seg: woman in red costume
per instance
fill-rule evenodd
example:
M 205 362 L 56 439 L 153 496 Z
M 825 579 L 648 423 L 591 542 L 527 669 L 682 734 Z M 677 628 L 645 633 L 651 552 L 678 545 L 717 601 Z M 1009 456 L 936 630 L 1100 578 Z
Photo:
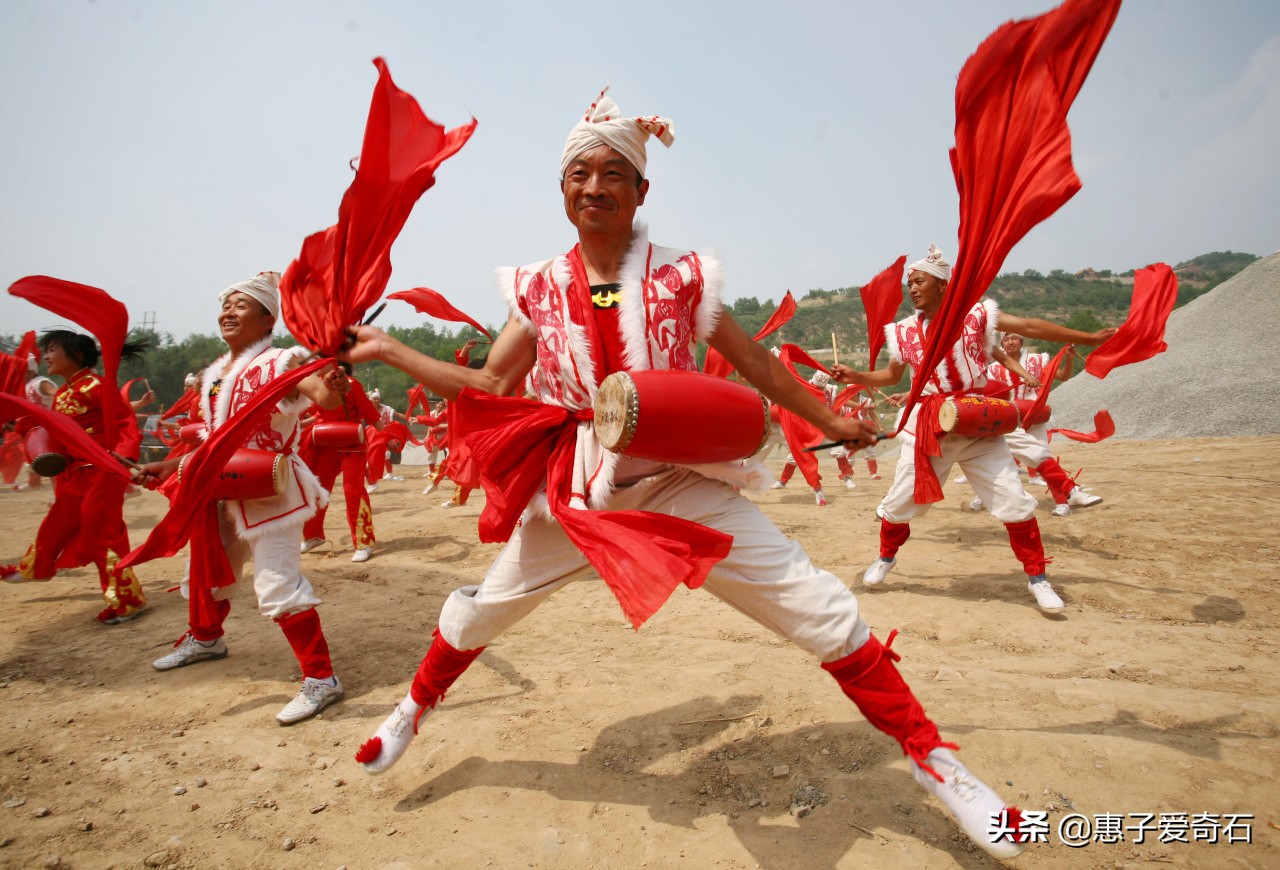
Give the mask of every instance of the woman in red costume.
M 122 511 L 127 480 L 108 474 L 88 463 L 73 463 L 55 479 L 55 499 L 33 542 L 17 566 L 0 566 L 0 578 L 7 582 L 48 581 L 59 568 L 75 568 L 90 564 L 97 566 L 105 607 L 95 619 L 112 626 L 133 619 L 147 608 L 147 600 L 132 568 L 117 574 L 111 570 L 114 561 L 131 549 Z M 92 337 L 61 329 L 42 335 L 39 345 L 48 374 L 65 380 L 54 397 L 53 410 L 71 416 L 91 438 L 123 459 L 135 462 L 139 455 L 141 439 L 134 416 L 126 403 L 115 405 L 115 443 L 106 444 L 104 428 L 107 393 L 118 391 L 116 384 L 105 384 L 93 370 L 101 355 Z M 148 345 L 126 342 L 122 358 L 135 360 Z

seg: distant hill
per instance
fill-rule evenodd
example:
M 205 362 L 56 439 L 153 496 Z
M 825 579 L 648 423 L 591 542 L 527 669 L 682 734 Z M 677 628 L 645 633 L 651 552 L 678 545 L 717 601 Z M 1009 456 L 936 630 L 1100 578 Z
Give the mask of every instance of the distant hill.
M 1134 269 L 1118 274 L 1086 268 L 1075 273 L 1056 268 L 1046 275 L 1034 270 L 1000 275 L 987 291 L 1006 313 L 1026 317 L 1041 317 L 1086 331 L 1121 324 L 1127 313 L 1131 298 Z M 868 366 L 866 321 L 857 286 L 827 290 L 811 290 L 802 296 L 797 293 L 797 313 L 790 323 L 766 341 L 771 347 L 786 342 L 802 346 L 820 360 L 831 360 L 831 333 L 835 332 L 842 361 L 863 368 Z M 1258 259 L 1256 255 L 1228 251 L 1207 253 L 1176 265 L 1175 270 L 1179 280 L 1178 308 L 1213 289 Z M 778 301 L 751 297 L 735 300 L 729 308 L 750 334 L 759 329 L 771 315 Z M 906 316 L 911 310 L 905 299 L 898 316 Z M 1056 352 L 1058 346 L 1048 345 L 1036 349 Z

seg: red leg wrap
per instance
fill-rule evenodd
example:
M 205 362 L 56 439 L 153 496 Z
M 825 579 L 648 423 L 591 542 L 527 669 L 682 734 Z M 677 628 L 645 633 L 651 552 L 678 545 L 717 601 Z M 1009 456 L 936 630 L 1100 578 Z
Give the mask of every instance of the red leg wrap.
M 318 611 L 313 607 L 298 613 L 286 615 L 276 619 L 298 660 L 303 676 L 319 679 L 327 679 L 333 675 L 329 649 L 322 630 Z
M 425 707 L 433 708 L 455 681 L 480 654 L 485 647 L 462 651 L 454 649 L 442 637 L 437 629 L 433 634 L 433 642 L 414 677 L 410 690 L 414 702 Z
M 866 463 L 869 474 L 874 475 L 878 473 L 878 461 L 874 459 L 867 459 Z
M 197 625 L 196 611 L 193 607 L 190 611 L 190 633 L 195 639 L 204 643 L 209 643 L 223 636 L 223 624 L 231 608 L 231 600 L 211 600 L 206 610 L 211 614 L 212 618 L 208 620 L 208 624 Z M 194 596 L 198 594 L 209 596 L 208 590 L 199 590 L 194 587 L 190 589 L 190 594 Z
M 852 478 L 854 474 L 854 471 L 851 464 L 846 456 L 839 456 L 837 460 L 839 471 L 839 475 L 841 479 Z
M 1011 548 L 1018 559 L 1022 562 L 1025 572 L 1030 576 L 1037 576 L 1045 573 L 1046 560 L 1037 519 L 1033 518 L 1021 522 L 1005 524 L 1008 534 Z
M 1066 504 L 1071 491 L 1075 486 L 1075 482 L 1062 469 L 1056 459 L 1051 457 L 1032 470 L 1040 475 L 1045 481 L 1056 504 Z
M 796 465 L 792 463 L 786 463 L 779 477 L 781 483 L 786 484 L 794 474 L 796 469 Z
M 934 723 L 929 719 L 894 664 L 900 657 L 889 648 L 898 631 L 889 634 L 888 644 L 883 644 L 873 636 L 863 645 L 845 658 L 820 665 L 835 678 L 843 691 L 854 703 L 871 724 L 898 741 L 907 755 L 941 781 L 941 777 L 926 763 L 929 752 L 939 747 L 958 749 L 957 745 L 943 742 Z
M 882 518 L 880 534 L 880 557 L 886 560 L 893 559 L 900 548 L 910 537 L 910 523 L 894 523 Z

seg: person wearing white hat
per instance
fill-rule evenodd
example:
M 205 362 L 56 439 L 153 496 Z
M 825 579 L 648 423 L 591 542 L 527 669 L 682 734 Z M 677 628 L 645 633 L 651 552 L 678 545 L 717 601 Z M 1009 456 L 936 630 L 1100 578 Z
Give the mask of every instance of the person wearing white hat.
M 1027 588 L 1042 613 L 1061 614 L 1066 606 L 1050 584 L 1045 573 L 1046 560 L 1035 513 L 1036 499 L 1023 489 L 1013 457 L 1004 438 L 960 436 L 952 433 L 940 439 L 941 455 L 929 457 L 929 467 L 920 474 L 934 473 L 938 481 L 945 481 L 952 465 L 957 463 L 993 516 L 1005 524 L 1011 547 L 1027 575 Z M 987 383 L 987 367 L 994 358 L 1034 386 L 1039 383 L 995 344 L 997 330 L 1013 331 L 1045 340 L 1097 345 L 1116 332 L 1115 328 L 1086 333 L 1039 319 L 1015 317 L 1002 313 L 990 297 L 977 301 L 965 317 L 961 336 L 936 370 L 926 374 L 925 397 L 981 396 Z M 923 357 L 926 335 L 940 307 L 951 276 L 951 265 L 932 244 L 926 257 L 911 264 L 907 271 L 907 293 L 917 311 L 885 328 L 889 361 L 885 368 L 866 373 L 843 365 L 833 367 L 833 375 L 841 382 L 877 387 L 896 385 L 909 365 L 915 378 Z M 879 557 L 864 571 L 863 584 L 878 587 L 897 564 L 896 556 L 911 534 L 910 521 L 925 514 L 931 505 L 916 503 L 917 424 L 922 408 L 917 404 L 897 437 L 903 445 L 890 488 L 875 511 L 881 520 Z
M 678 585 L 698 586 L 811 653 L 871 722 L 900 742 L 918 782 L 944 802 L 970 837 L 995 855 L 1016 856 L 1025 846 L 992 835 L 992 815 L 1006 811 L 1003 801 L 958 762 L 894 666 L 897 655 L 873 636 L 851 591 L 833 574 L 820 568 L 734 487 L 762 486 L 768 475 L 755 466 L 734 462 L 689 466 L 625 457 L 602 448 L 590 420 L 599 383 L 612 372 L 652 370 L 696 372 L 695 342 L 705 341 L 766 397 L 815 426 L 826 438 L 858 447 L 873 443 L 874 428 L 834 413 L 732 318 L 721 303 L 722 273 L 718 259 L 708 251 L 659 247 L 634 219 L 650 191 L 644 143 L 652 135 L 671 145 L 672 122 L 660 117 L 629 118 L 602 93 L 573 128 L 563 151 L 561 191 L 566 215 L 577 231 L 577 243 L 568 253 L 498 274 L 512 316 L 480 369 L 470 369 L 427 358 L 371 326 L 352 327 L 351 361 L 380 360 L 402 369 L 433 392 L 455 402 L 453 410 L 466 437 L 489 496 L 481 522 L 482 539 L 509 541 L 480 584 L 454 590 L 443 606 L 432 642 L 404 698 L 355 756 L 369 773 L 381 773 L 399 760 L 441 697 L 490 642 L 557 591 L 595 570 L 613 591 L 631 622 L 638 627 Z M 536 400 L 504 397 L 523 383 Z
M 192 564 L 209 564 L 204 554 L 193 553 L 180 588 L 189 602 L 189 627 L 170 652 L 153 662 L 154 669 L 164 671 L 228 656 L 223 627 L 245 561 L 254 560 L 253 584 L 260 614 L 278 623 L 299 662 L 303 678 L 301 690 L 276 716 L 280 725 L 290 725 L 312 716 L 343 697 L 344 690 L 334 671 L 316 607 L 321 601 L 300 569 L 300 543 L 302 526 L 329 497 L 295 451 L 299 440 L 299 417 L 312 401 L 326 410 L 338 407 L 349 386 L 342 370 L 334 365 L 322 374 L 310 374 L 276 406 L 268 424 L 253 431 L 243 446 L 286 455 L 293 479 L 283 494 L 259 499 L 225 500 L 217 503 L 217 531 L 226 554 L 228 584 L 219 586 L 217 579 L 190 577 Z M 278 273 L 266 272 L 226 288 L 218 297 L 221 307 L 218 319 L 221 336 L 230 349 L 204 370 L 199 393 L 206 438 L 224 424 L 255 393 L 276 376 L 301 364 L 310 353 L 305 347 L 272 348 L 272 334 L 279 311 Z M 176 472 L 178 459 L 143 465 L 140 478 L 164 479 Z

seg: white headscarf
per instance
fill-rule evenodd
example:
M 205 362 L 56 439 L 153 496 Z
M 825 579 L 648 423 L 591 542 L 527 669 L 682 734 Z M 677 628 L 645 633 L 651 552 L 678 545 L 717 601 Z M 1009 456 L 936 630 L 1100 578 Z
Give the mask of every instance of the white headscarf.
M 820 370 L 815 370 L 810 380 L 810 383 L 820 388 L 826 388 L 830 381 L 830 374 Z
M 253 278 L 229 286 L 219 294 L 218 300 L 221 305 L 231 294 L 239 292 L 251 297 L 263 305 L 273 317 L 278 317 L 280 306 L 278 288 L 281 275 L 277 272 L 262 272 Z
M 670 147 L 674 143 L 673 124 L 669 119 L 657 116 L 622 118 L 621 111 L 615 102 L 606 96 L 608 86 L 599 95 L 570 133 L 564 147 L 560 171 L 563 178 L 569 164 L 581 154 L 601 144 L 607 145 L 618 152 L 634 166 L 644 178 L 647 161 L 646 141 L 650 135 L 656 136 L 665 146 Z
M 941 252 L 935 245 L 930 244 L 928 256 L 909 265 L 907 269 L 908 276 L 915 271 L 921 271 L 934 276 L 943 281 L 949 281 L 951 273 L 951 264 L 944 260 Z

